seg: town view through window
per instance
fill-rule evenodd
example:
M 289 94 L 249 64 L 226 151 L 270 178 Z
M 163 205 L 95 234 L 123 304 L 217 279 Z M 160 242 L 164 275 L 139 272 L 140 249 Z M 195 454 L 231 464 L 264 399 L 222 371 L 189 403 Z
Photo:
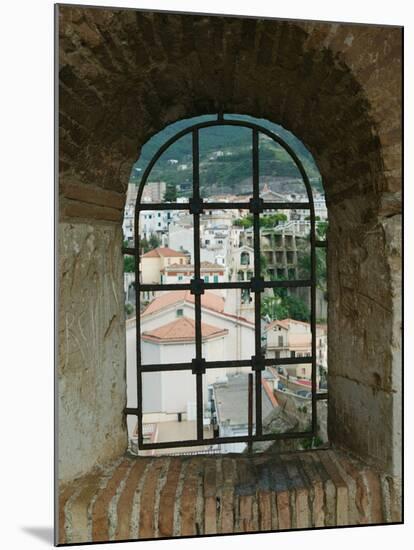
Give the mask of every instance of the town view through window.
M 199 129 L 199 191 L 204 205 L 199 217 L 199 246 L 195 248 L 193 216 L 187 208 L 193 193 L 193 147 L 190 133 L 181 137 L 159 157 L 152 168 L 141 197 L 144 209 L 139 212 L 139 244 L 135 242 L 134 216 L 141 179 L 153 155 L 171 137 L 192 124 L 217 118 L 205 116 L 172 124 L 147 142 L 131 172 L 123 221 L 124 249 L 139 245 L 139 284 L 157 286 L 156 291 L 136 288 L 135 259 L 133 255 L 124 255 L 127 369 L 127 408 L 137 408 L 137 345 L 142 365 L 160 365 L 160 370 L 142 373 L 142 435 L 145 443 L 162 443 L 164 448 L 139 450 L 137 415 L 127 415 L 129 450 L 136 455 L 247 452 L 247 442 L 240 441 L 186 446 L 184 442 L 197 439 L 197 398 L 196 377 L 190 369 L 162 370 L 163 365 L 190 363 L 196 355 L 196 296 L 187 288 L 171 290 L 168 285 L 188 285 L 194 277 L 196 258 L 199 258 L 200 276 L 205 284 L 244 282 L 245 288 L 207 288 L 201 295 L 201 355 L 207 362 L 232 361 L 239 364 L 207 369 L 202 374 L 202 427 L 204 440 L 247 436 L 249 428 L 249 362 L 255 354 L 259 336 L 261 353 L 268 361 L 261 373 L 260 388 L 256 388 L 257 378 L 253 376 L 252 399 L 252 421 L 254 434 L 256 417 L 255 396 L 261 394 L 261 425 L 263 434 L 285 434 L 310 431 L 312 424 L 312 345 L 310 285 L 289 286 L 289 281 L 311 281 L 311 225 L 307 191 L 297 166 L 284 148 L 262 133 L 258 139 L 259 194 L 263 207 L 259 217 L 259 257 L 255 259 L 254 217 L 247 205 L 253 196 L 252 133 L 250 128 L 234 126 L 214 126 Z M 295 137 L 278 125 L 249 117 L 233 116 L 239 120 L 253 121 L 279 135 L 299 157 L 311 184 L 315 215 L 315 239 L 321 245 L 315 248 L 315 345 L 316 390 L 319 395 L 327 393 L 327 285 L 325 241 L 328 227 L 327 212 L 321 177 L 311 155 Z M 326 443 L 327 401 L 321 398 L 317 403 L 317 435 L 298 439 L 254 442 L 252 451 L 317 447 Z M 265 282 L 286 281 L 286 285 L 263 289 L 260 300 L 260 335 L 255 324 L 255 294 L 249 286 L 256 270 Z M 266 208 L 266 203 L 294 203 L 296 207 Z M 169 448 L 167 444 L 183 441 L 181 448 Z M 139 311 L 135 310 L 139 291 Z M 162 203 L 163 209 L 150 207 Z

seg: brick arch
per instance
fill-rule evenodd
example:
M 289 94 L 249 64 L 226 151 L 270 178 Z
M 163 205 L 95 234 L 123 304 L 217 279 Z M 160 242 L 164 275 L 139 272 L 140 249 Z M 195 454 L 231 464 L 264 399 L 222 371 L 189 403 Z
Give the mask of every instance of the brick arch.
M 399 380 L 395 372 L 399 346 L 398 325 L 398 242 L 394 238 L 398 229 L 400 174 L 400 140 L 399 69 L 401 38 L 399 29 L 259 19 L 185 15 L 96 8 L 81 9 L 62 5 L 59 9 L 60 48 L 59 127 L 60 149 L 60 214 L 62 223 L 120 225 L 129 173 L 141 147 L 150 137 L 172 122 L 203 114 L 216 113 L 218 109 L 266 118 L 292 131 L 313 153 L 324 181 L 330 218 L 329 287 L 330 393 L 331 439 L 389 469 L 398 469 L 394 462 L 396 408 L 394 395 Z M 370 411 L 386 410 L 385 428 L 380 431 L 373 426 Z M 357 418 L 365 420 L 371 429 L 361 430 Z M 121 326 L 123 316 L 114 314 Z M 374 327 L 372 317 L 379 321 Z
M 144 142 L 167 125 L 179 119 L 216 112 L 220 107 L 226 112 L 243 113 L 277 122 L 297 135 L 313 153 L 323 175 L 328 199 L 360 193 L 375 202 L 383 185 L 381 149 L 366 90 L 342 58 L 331 49 L 314 43 L 315 31 L 293 22 L 144 13 L 131 11 L 61 8 L 61 120 L 61 171 L 70 179 L 119 192 L 125 190 L 131 165 Z

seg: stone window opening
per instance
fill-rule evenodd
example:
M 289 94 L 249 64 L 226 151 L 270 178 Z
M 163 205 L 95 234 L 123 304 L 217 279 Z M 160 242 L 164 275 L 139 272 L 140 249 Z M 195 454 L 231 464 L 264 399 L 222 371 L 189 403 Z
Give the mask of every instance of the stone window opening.
M 160 208 L 174 210 L 174 223 L 177 228 L 189 227 L 190 219 L 195 224 L 191 230 L 194 271 L 190 280 L 184 280 L 179 274 L 174 287 L 174 280 L 161 279 L 161 286 L 154 285 L 146 273 L 146 253 L 140 261 L 141 271 L 136 311 L 140 313 L 140 331 L 137 359 L 138 379 L 136 408 L 126 407 L 127 418 L 137 414 L 138 428 L 133 427 L 134 434 L 138 434 L 138 441 L 131 440 L 131 449 L 136 453 L 160 452 L 164 453 L 194 447 L 201 452 L 209 452 L 216 447 L 225 453 L 230 449 L 245 452 L 252 451 L 255 443 L 280 441 L 279 447 L 283 448 L 284 430 L 276 432 L 272 427 L 278 417 L 286 429 L 286 439 L 300 441 L 310 437 L 314 438 L 318 429 L 317 414 L 317 399 L 326 399 L 326 393 L 317 397 L 315 301 L 316 284 L 315 263 L 315 244 L 325 246 L 316 239 L 313 191 L 301 162 L 293 150 L 278 134 L 242 115 L 230 116 L 219 114 L 216 119 L 191 125 L 163 144 L 143 170 L 143 176 L 137 193 L 135 232 L 139 226 L 140 217 L 145 216 L 145 208 L 154 211 Z M 264 380 L 274 377 L 272 366 L 290 362 L 295 355 L 278 357 L 271 350 L 267 351 L 268 342 L 264 332 L 264 319 L 271 323 L 274 315 L 288 317 L 288 311 L 276 309 L 299 288 L 308 296 L 302 307 L 309 307 L 306 318 L 298 317 L 294 323 L 307 322 L 313 354 L 296 354 L 297 373 L 302 372 L 298 365 L 305 362 L 313 366 L 308 369 L 311 399 L 304 409 L 309 414 L 300 418 L 295 431 L 288 425 L 296 415 L 295 408 L 284 414 L 278 404 L 276 379 L 269 384 Z M 205 210 L 205 205 L 215 203 L 217 220 L 222 215 L 228 220 L 228 212 L 248 212 L 253 224 L 250 230 L 254 255 L 254 271 L 239 273 L 236 280 L 223 283 L 208 275 L 201 276 L 200 270 L 204 227 L 198 218 Z M 247 146 L 251 150 L 246 159 L 252 174 L 250 193 L 240 204 L 203 196 L 207 189 L 202 182 L 209 176 L 201 168 L 200 157 L 208 129 L 216 127 L 225 130 L 239 129 L 246 132 Z M 211 331 L 211 327 L 202 317 L 208 314 L 203 301 L 214 299 L 226 283 L 227 295 L 241 288 L 241 298 L 235 300 L 236 308 L 232 313 L 239 324 L 245 321 L 243 315 L 251 315 L 256 344 L 240 359 L 240 350 L 224 361 L 206 360 L 205 354 L 219 344 L 204 340 L 203 330 Z M 308 218 L 311 228 L 308 237 L 307 262 L 308 268 L 302 280 L 296 278 L 296 270 L 289 270 L 289 282 L 280 282 L 274 277 L 273 252 L 267 252 L 259 262 L 263 231 L 281 220 L 288 220 L 291 212 Z M 193 185 L 185 191 L 191 193 L 175 203 L 139 203 L 147 185 L 151 186 L 151 175 L 166 152 L 178 142 L 187 143 L 189 155 L 186 160 L 193 168 Z M 269 139 L 278 153 L 284 152 L 286 161 L 292 163 L 302 187 L 302 199 L 297 203 L 281 188 L 276 202 L 268 199 L 268 185 L 261 184 L 261 174 L 266 168 L 267 159 L 272 152 L 269 146 Z M 203 401 L 203 395 L 219 384 L 222 376 L 228 379 L 229 390 L 239 392 L 240 397 L 235 400 L 244 404 L 245 413 L 250 408 L 252 413 L 248 424 L 246 415 L 241 425 L 229 430 L 228 424 L 221 419 L 226 401 L 235 399 L 219 388 L 212 393 L 223 396 L 220 402 L 215 404 L 218 418 Z M 180 327 L 169 326 L 167 312 L 162 306 L 162 294 L 167 299 L 175 299 L 175 291 L 186 289 L 194 302 L 195 308 L 190 313 L 185 306 Z M 163 435 L 164 422 L 168 422 L 175 406 L 180 406 L 180 431 L 188 425 L 189 434 L 170 439 Z M 160 296 L 154 300 L 154 307 L 159 307 L 158 317 L 165 320 L 159 330 L 147 320 L 147 311 L 151 311 L 151 303 L 142 308 L 139 294 L 151 290 Z M 172 394 L 176 383 L 182 388 L 182 396 L 174 406 L 172 397 L 160 404 L 149 392 L 166 392 L 160 388 L 167 383 L 166 372 L 168 372 Z M 173 233 L 164 235 L 163 240 L 168 246 L 157 253 L 162 257 L 166 256 L 167 265 L 174 265 L 177 245 Z M 195 346 L 192 358 L 185 360 L 184 348 L 175 361 L 171 358 L 178 349 L 179 342 L 188 347 L 195 336 Z M 146 424 L 157 421 L 159 439 L 148 442 L 144 437 Z M 179 334 L 177 343 L 166 356 L 173 364 L 164 363 L 162 357 L 171 341 L 173 329 Z M 274 302 L 268 313 L 260 304 L 263 290 Z M 290 401 L 299 389 L 291 385 L 279 399 Z M 250 253 L 241 251 L 239 259 L 241 265 L 251 265 Z M 226 349 L 231 349 L 239 337 L 223 334 L 226 341 Z M 139 250 L 137 246 L 125 250 L 126 254 L 138 256 Z M 149 381 L 157 372 L 161 374 L 156 388 Z M 290 264 L 294 261 L 293 252 L 284 250 Z M 223 368 L 221 377 L 216 372 L 214 379 L 209 373 L 218 368 Z M 142 239 L 136 232 L 135 243 L 139 243 Z M 189 329 L 188 346 L 184 336 Z M 210 434 L 209 426 L 215 424 L 215 428 Z M 285 239 L 285 246 L 289 246 L 289 239 Z M 252 372 L 254 377 L 247 377 L 248 372 Z M 262 443 L 257 449 L 267 448 Z M 272 406 L 265 406 L 269 399 Z M 299 202 L 303 210 L 298 211 Z
M 401 28 L 317 22 L 187 15 L 58 6 L 60 95 L 59 138 L 59 362 L 57 368 L 59 423 L 58 445 L 59 517 L 58 539 L 61 544 L 105 540 L 114 525 L 114 540 L 301 528 L 329 525 L 351 525 L 401 522 L 401 151 L 401 59 L 402 37 Z M 126 403 L 124 328 L 134 322 L 125 318 L 123 298 L 122 218 L 130 169 L 144 143 L 171 122 L 208 113 L 214 116 L 218 106 L 280 123 L 297 135 L 313 154 L 323 179 L 329 213 L 328 256 L 329 417 L 327 425 L 331 450 L 271 457 L 208 457 L 138 458 L 127 455 L 128 437 L 123 413 Z M 303 473 L 324 470 L 326 476 L 288 493 L 290 517 L 278 516 L 280 493 L 272 488 L 273 512 L 269 512 L 267 496 L 257 489 L 279 463 L 286 473 L 293 465 Z M 132 508 L 108 506 L 111 487 L 137 488 L 132 479 L 141 484 L 145 502 L 160 500 L 158 520 L 141 505 L 139 527 L 127 523 Z M 320 494 L 327 508 L 309 510 L 300 499 Z M 234 494 L 234 515 L 224 515 L 225 488 Z M 199 37 L 209 28 L 218 50 L 206 46 Z M 253 481 L 245 493 L 236 491 L 247 472 Z M 75 529 L 71 520 L 73 509 L 86 527 Z M 174 478 L 183 482 L 174 504 Z M 182 189 L 187 185 L 188 168 L 182 171 Z M 287 270 L 279 268 L 275 276 L 287 279 Z M 110 64 L 100 62 L 111 51 Z M 155 433 L 149 429 L 145 436 L 149 442 Z M 73 55 L 81 45 L 85 56 Z M 194 515 L 196 497 L 202 505 Z M 290 382 L 290 373 L 279 372 Z M 327 374 L 321 365 L 320 377 Z

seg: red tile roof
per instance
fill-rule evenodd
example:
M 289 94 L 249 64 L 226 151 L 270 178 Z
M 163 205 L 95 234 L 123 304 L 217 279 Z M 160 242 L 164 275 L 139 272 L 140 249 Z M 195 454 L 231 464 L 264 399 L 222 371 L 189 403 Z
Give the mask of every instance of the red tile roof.
M 288 330 L 290 324 L 298 324 L 304 326 L 306 326 L 310 328 L 310 324 L 311 323 L 302 321 L 289 318 L 285 318 L 287 319 L 279 320 L 275 320 L 269 323 L 265 328 L 265 330 L 269 330 L 274 327 L 276 326 L 280 326 Z M 315 325 L 317 329 L 321 330 L 326 332 L 327 328 L 327 324 L 320 324 L 316 323 Z
M 267 331 L 274 327 L 279 326 L 287 330 L 288 330 L 289 326 L 288 318 L 284 320 L 275 320 L 269 323 L 265 328 Z
M 163 309 L 175 304 L 182 302 L 187 302 L 194 303 L 194 297 L 189 290 L 180 290 L 178 291 L 166 292 L 156 298 L 148 304 L 141 314 L 141 317 L 161 311 Z M 224 299 L 220 296 L 209 290 L 205 290 L 207 291 L 201 295 L 201 308 L 208 309 L 225 316 L 248 324 L 253 327 L 255 323 L 245 318 L 234 314 L 228 313 L 224 311 Z
M 151 331 L 144 332 L 141 336 L 143 340 L 157 343 L 158 342 L 169 342 L 176 343 L 195 340 L 195 321 L 186 317 L 181 317 L 173 321 Z M 228 334 L 228 330 L 219 328 L 205 323 L 201 323 L 202 338 L 204 340 Z
M 143 258 L 168 257 L 187 257 L 187 255 L 180 251 L 177 251 L 167 247 L 159 247 L 149 251 L 141 256 Z
M 174 304 L 180 302 L 186 302 L 194 303 L 194 297 L 189 290 L 181 290 L 177 291 L 167 292 L 158 296 L 151 302 L 148 305 L 141 315 L 141 317 L 154 313 Z M 206 291 L 205 293 L 201 295 L 201 306 L 213 310 L 217 312 L 222 313 L 224 309 L 224 299 L 213 292 Z

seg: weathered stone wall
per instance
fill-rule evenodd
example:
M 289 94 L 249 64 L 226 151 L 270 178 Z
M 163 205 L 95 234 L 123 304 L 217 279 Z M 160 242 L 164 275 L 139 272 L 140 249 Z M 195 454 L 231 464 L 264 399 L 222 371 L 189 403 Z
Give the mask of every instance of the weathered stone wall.
M 126 449 L 127 437 L 122 414 L 126 403 L 125 342 L 122 276 L 123 268 L 121 230 L 117 225 L 82 224 L 61 223 L 59 234 L 59 343 L 58 382 L 58 475 L 60 481 L 67 481 L 90 470 L 96 465 L 118 457 Z
M 223 457 L 171 457 L 134 459 L 126 456 L 63 487 L 60 494 L 58 536 L 58 543 L 100 542 L 182 536 L 224 534 L 331 526 L 362 525 L 401 522 L 400 501 L 401 497 L 399 481 L 369 468 L 341 452 L 321 451 L 247 457 L 227 455 Z
M 59 7 L 60 60 L 60 212 L 62 221 L 84 221 L 97 220 L 120 223 L 129 172 L 143 144 L 155 133 L 175 120 L 218 111 L 249 114 L 282 124 L 304 142 L 315 157 L 324 180 L 330 219 L 328 257 L 330 306 L 329 311 L 329 431 L 332 442 L 350 448 L 387 471 L 398 474 L 400 467 L 400 309 L 399 305 L 400 267 L 399 215 L 401 208 L 401 28 L 385 27 L 137 12 L 128 10 Z

